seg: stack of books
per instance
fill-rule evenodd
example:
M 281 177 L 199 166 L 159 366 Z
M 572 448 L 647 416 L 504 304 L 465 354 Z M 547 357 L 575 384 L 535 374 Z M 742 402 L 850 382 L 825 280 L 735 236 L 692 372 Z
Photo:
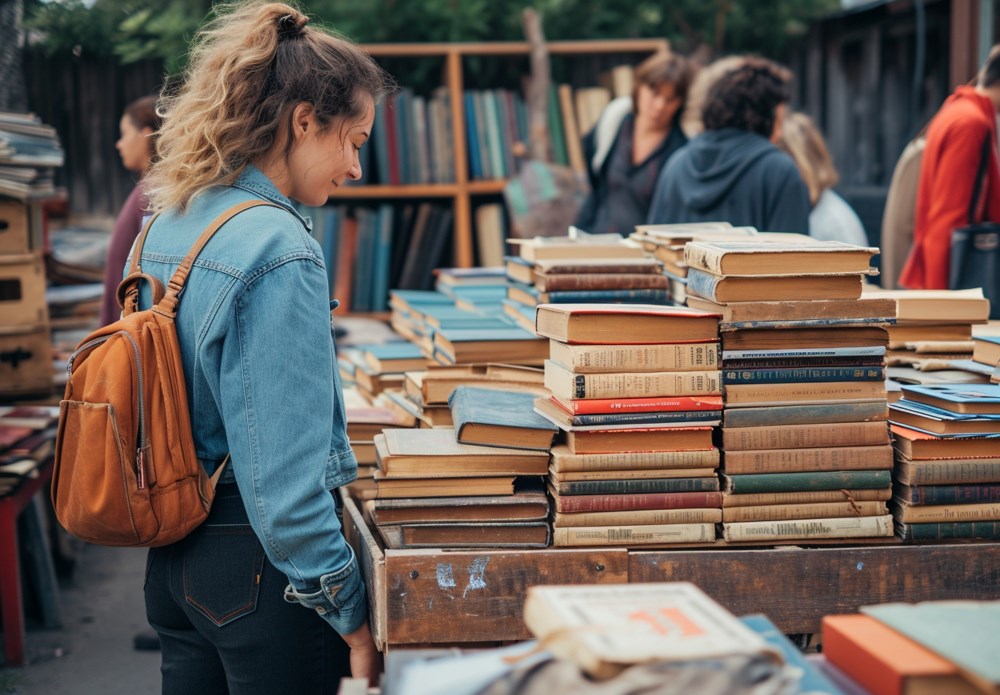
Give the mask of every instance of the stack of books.
M 687 246 L 689 305 L 717 309 L 724 317 L 720 325 L 725 406 L 720 440 L 723 453 L 723 539 L 731 542 L 892 536 L 892 520 L 885 505 L 891 494 L 892 451 L 888 436 L 884 360 L 887 338 L 884 325 L 892 319 L 893 303 L 886 300 L 860 301 L 863 278 L 877 249 L 792 237 L 787 241 L 776 236 L 755 241 L 690 242 Z
M 388 389 L 402 389 L 406 371 L 426 369 L 428 362 L 419 346 L 403 340 L 379 344 L 365 344 L 343 349 L 338 359 L 338 365 L 345 380 L 349 380 L 363 390 L 369 402 Z
M 717 449 L 712 444 L 712 429 L 719 421 L 722 402 L 718 366 L 718 316 L 681 307 L 610 304 L 547 304 L 537 308 L 536 331 L 551 340 L 551 358 L 545 363 L 545 384 L 551 395 L 534 400 L 535 411 L 564 431 L 565 443 L 553 449 L 548 482 L 556 509 L 553 540 L 555 546 L 634 545 L 715 542 L 715 523 L 721 520 Z
M 972 358 L 975 364 L 982 367 L 989 372 L 989 380 L 994 383 L 1000 383 L 1000 332 L 996 323 L 992 323 L 987 326 L 982 326 L 975 330 L 973 336 L 974 347 Z
M 45 124 L 33 114 L 0 112 L 0 194 L 26 201 L 37 200 L 53 196 L 55 192 L 53 169 L 63 165 L 64 155 L 55 128 Z
M 38 469 L 53 456 L 59 406 L 14 405 L 0 406 L 0 496 L 4 496 L 17 488 L 24 479 L 38 476 Z
M 358 477 L 356 482 L 351 485 L 351 491 L 354 496 L 364 499 L 370 496 L 374 490 L 373 480 L 376 467 L 376 459 L 374 437 L 386 428 L 412 428 L 416 426 L 416 418 L 394 406 L 384 392 L 371 400 L 356 387 L 344 387 L 343 392 L 348 438 L 358 466 Z
M 956 384 L 931 386 L 902 386 L 903 398 L 890 405 L 890 421 L 896 453 L 893 510 L 898 535 L 907 540 L 970 538 L 1000 539 L 1000 406 L 1000 384 Z

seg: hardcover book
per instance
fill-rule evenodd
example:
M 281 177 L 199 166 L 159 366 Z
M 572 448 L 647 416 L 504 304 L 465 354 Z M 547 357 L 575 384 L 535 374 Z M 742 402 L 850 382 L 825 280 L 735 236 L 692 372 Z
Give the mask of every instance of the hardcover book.
M 717 303 L 727 303 L 733 301 L 829 300 L 854 300 L 860 298 L 862 291 L 862 275 L 801 276 L 760 276 L 754 277 L 722 276 L 695 269 L 689 269 L 687 276 L 687 295 L 696 295 Z
M 551 360 L 546 360 L 544 364 L 545 372 L 545 385 L 553 395 L 563 401 L 575 399 L 641 397 L 649 398 L 672 396 L 716 395 L 721 394 L 720 371 L 683 371 L 598 373 L 586 374 L 576 373 Z
M 712 427 L 694 427 L 690 428 L 672 427 L 670 428 L 624 429 L 613 429 L 590 431 L 571 431 L 566 434 L 568 449 L 577 454 L 671 450 L 712 449 Z
M 824 320 L 850 321 L 871 320 L 892 320 L 895 316 L 895 303 L 892 299 L 864 298 L 853 300 L 816 300 L 760 302 L 740 301 L 719 303 L 691 295 L 687 300 L 687 305 L 697 309 L 721 314 L 721 322 L 738 327 L 748 327 L 757 322 L 817 321 Z
M 368 503 L 372 519 L 378 524 L 433 523 L 507 521 L 545 520 L 548 516 L 549 510 L 548 500 L 544 492 L 534 491 L 521 491 L 512 495 L 403 499 L 377 499 Z
M 882 516 L 890 514 L 885 501 L 849 502 L 840 502 L 766 505 L 723 508 L 722 515 L 724 522 L 799 520 L 845 517 Z
M 640 427 L 673 425 L 678 426 L 692 425 L 703 426 L 715 426 L 721 423 L 722 410 L 710 411 L 624 412 L 605 414 L 574 415 L 562 407 L 554 397 L 534 399 L 534 408 L 535 412 L 560 428 L 565 430 L 604 429 L 611 427 Z
M 904 540 L 922 541 L 927 540 L 970 539 L 980 539 L 993 540 L 1000 539 L 1000 521 L 989 521 L 985 522 L 954 522 L 907 524 L 896 524 L 897 534 Z
M 974 336 L 973 361 L 993 367 L 996 367 L 1000 361 L 1000 336 Z
M 665 276 L 657 274 L 631 274 L 609 273 L 583 274 L 553 274 L 535 273 L 535 288 L 542 293 L 550 293 L 566 291 L 656 289 L 665 290 L 668 286 L 668 282 Z
M 651 524 L 571 527 L 561 526 L 553 528 L 553 547 L 643 546 L 677 544 L 686 543 L 713 543 L 716 539 L 714 523 L 670 523 L 668 524 Z
M 722 501 L 722 508 L 748 506 L 783 505 L 846 502 L 888 501 L 893 495 L 892 489 L 884 488 L 874 489 L 840 489 L 820 491 L 771 492 L 740 494 L 724 494 Z
M 384 478 L 380 471 L 376 471 L 374 477 L 376 484 L 376 499 L 428 497 L 459 497 L 485 495 L 511 495 L 514 491 L 514 476 L 437 478 Z
M 723 511 L 717 508 L 699 509 L 652 509 L 598 512 L 555 513 L 552 526 L 565 528 L 649 525 L 721 523 Z
M 642 494 L 554 496 L 555 510 L 560 513 L 625 511 L 630 510 L 658 510 L 718 508 L 722 506 L 723 495 L 719 492 L 681 492 L 679 493 L 646 493 Z
M 722 523 L 722 538 L 728 542 L 787 540 L 831 538 L 862 538 L 891 537 L 895 534 L 891 515 L 882 516 L 850 517 L 796 520 L 735 522 Z
M 709 477 L 687 478 L 633 479 L 622 479 L 567 481 L 550 481 L 549 486 L 559 495 L 586 495 L 605 494 L 609 495 L 626 494 L 640 494 L 674 492 L 709 492 L 719 490 L 719 479 L 710 473 Z
M 703 270 L 718 275 L 741 276 L 800 276 L 804 267 L 810 274 L 831 275 L 852 273 L 863 274 L 869 273 L 871 258 L 880 251 L 876 248 L 865 248 L 842 242 L 814 240 L 807 242 L 797 240 L 791 243 L 752 240 L 742 241 L 720 240 L 716 241 L 694 240 L 685 245 L 685 260 L 689 267 Z
M 886 462 L 886 454 L 891 458 L 888 426 L 884 421 L 871 422 L 788 425 L 779 428 L 770 426 L 739 428 L 726 427 L 722 429 L 722 448 L 728 452 L 732 451 L 842 447 L 873 447 L 884 445 L 881 460 Z
M 459 443 L 456 438 L 455 430 L 450 428 L 428 429 L 388 429 L 374 438 L 380 473 L 382 478 L 421 478 L 485 476 L 546 475 L 548 467 L 548 452 L 471 445 Z
M 462 385 L 455 389 L 448 400 L 459 443 L 548 451 L 559 428 L 533 411 L 535 396 L 531 393 L 467 386 Z
M 891 424 L 890 429 L 894 447 L 905 457 L 912 460 L 958 458 L 987 458 L 996 456 L 998 451 L 998 443 L 995 438 L 975 437 L 942 438 L 929 433 L 919 431 L 897 424 Z
M 557 472 L 580 471 L 612 471 L 624 469 L 640 470 L 671 468 L 675 469 L 716 468 L 719 462 L 719 451 L 714 449 L 666 451 L 624 452 L 589 454 L 573 454 L 566 445 L 554 446 L 551 452 L 551 468 Z
M 912 505 L 929 505 L 968 504 L 1000 502 L 1000 484 L 981 483 L 977 484 L 929 485 L 909 485 L 898 481 L 893 485 L 892 494 L 897 500 L 904 501 Z
M 546 521 L 536 522 L 502 522 L 444 523 L 394 524 L 376 526 L 389 549 L 400 549 L 449 547 L 456 548 L 543 548 L 548 546 L 551 529 Z
M 717 369 L 719 365 L 719 346 L 716 342 L 645 345 L 573 345 L 550 339 L 550 359 L 577 373 L 685 371 Z
M 718 339 L 718 315 L 686 308 L 652 305 L 577 304 L 542 304 L 536 309 L 536 334 L 566 343 L 577 344 L 646 344 L 714 341 Z
M 775 449 L 755 449 L 743 451 L 726 450 L 725 455 L 725 471 L 730 474 L 782 473 L 816 471 L 861 470 L 887 470 L 893 467 L 893 448 L 887 444 L 876 446 L 815 446 L 807 448 Z M 723 431 L 724 436 L 728 431 L 725 427 Z
M 975 324 L 987 322 L 990 310 L 990 301 L 984 297 L 981 289 L 955 290 L 887 290 L 871 285 L 865 285 L 863 294 L 867 298 L 891 298 L 897 303 L 896 315 L 898 323 L 939 323 L 952 324 L 960 322 L 966 322 Z
M 721 396 L 688 396 L 636 398 L 586 399 L 561 399 L 552 395 L 553 402 L 572 415 L 689 411 L 717 411 L 722 409 L 723 403 Z
M 961 414 L 903 398 L 890 404 L 890 421 L 919 431 L 929 432 L 943 437 L 968 435 L 973 436 L 1000 436 L 1000 415 Z
M 812 663 L 804 656 L 801 650 L 764 615 L 741 616 L 741 621 L 764 638 L 769 645 L 779 650 L 785 663 L 795 668 L 800 669 L 803 674 L 799 686 L 800 692 L 812 695 L 848 695 L 835 685 Z
M 726 331 L 721 334 L 723 360 L 727 359 L 726 351 L 737 350 L 754 350 L 793 351 L 811 348 L 840 348 L 885 347 L 888 341 L 886 328 L 877 326 L 824 327 L 743 329 L 735 331 Z M 853 353 L 847 352 L 833 353 L 847 355 Z
M 533 265 L 538 274 L 552 276 L 558 275 L 631 274 L 659 275 L 661 265 L 654 259 L 642 257 L 640 258 L 621 258 L 608 260 L 599 258 L 587 259 L 545 259 L 539 260 Z M 530 278 L 527 282 L 533 282 Z
M 785 405 L 750 408 L 728 409 L 723 412 L 723 422 L 725 427 L 748 427 L 769 426 L 773 427 L 796 424 L 821 424 L 845 422 L 857 422 L 884 421 L 888 420 L 888 407 L 884 398 L 866 400 L 833 402 L 816 405 Z
M 746 474 L 732 475 L 724 473 L 725 491 L 734 494 L 777 492 L 836 490 L 849 489 L 887 489 L 891 484 L 891 470 L 863 470 L 861 471 L 822 471 L 802 473 Z
M 952 412 L 964 414 L 991 414 L 1000 415 L 1000 384 L 972 384 L 941 384 L 912 386 L 903 384 L 902 391 L 905 399 L 922 403 Z

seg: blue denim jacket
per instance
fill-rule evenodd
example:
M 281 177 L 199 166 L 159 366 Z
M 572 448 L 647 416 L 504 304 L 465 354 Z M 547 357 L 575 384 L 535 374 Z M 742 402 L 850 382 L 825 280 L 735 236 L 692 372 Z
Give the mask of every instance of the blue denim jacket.
M 141 269 L 166 283 L 196 239 L 215 217 L 237 203 L 257 198 L 279 206 L 259 206 L 239 214 L 222 227 L 202 250 L 182 291 L 176 321 L 198 456 L 210 474 L 227 453 L 253 528 L 272 564 L 290 579 L 285 599 L 312 607 L 342 635 L 354 631 L 367 617 L 367 602 L 355 555 L 344 539 L 330 490 L 355 480 L 358 468 L 346 436 L 346 417 L 332 333 L 328 282 L 321 249 L 309 233 L 310 225 L 260 170 L 250 165 L 233 186 L 213 188 L 193 199 L 185 213 L 165 212 L 154 222 L 142 252 Z M 144 287 L 141 308 L 150 306 L 149 289 Z

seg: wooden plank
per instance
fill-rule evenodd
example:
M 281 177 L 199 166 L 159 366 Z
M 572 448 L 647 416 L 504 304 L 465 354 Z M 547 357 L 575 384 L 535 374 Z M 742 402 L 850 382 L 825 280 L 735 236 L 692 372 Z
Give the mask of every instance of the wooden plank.
M 628 581 L 628 557 L 626 549 L 609 549 L 592 550 L 557 550 L 505 551 L 385 550 L 386 578 L 385 612 L 389 617 L 387 631 L 389 644 L 458 644 L 471 642 L 517 640 L 530 638 L 522 619 L 523 604 L 528 587 L 540 584 L 573 584 L 624 583 Z
M 344 505 L 343 529 L 345 537 L 354 549 L 367 588 L 370 617 L 370 627 L 376 647 L 381 651 L 385 651 L 386 641 L 386 622 L 385 601 L 380 598 L 384 594 L 385 580 L 385 559 L 381 546 L 374 538 L 364 519 L 361 511 L 353 499 L 346 494 L 341 494 Z
M 964 544 L 877 547 L 795 548 L 756 550 L 629 552 L 629 581 L 634 582 L 667 581 L 692 581 L 736 614 L 765 613 L 786 633 L 818 633 L 823 615 L 856 611 L 860 606 L 886 602 L 961 599 L 991 600 L 1000 599 L 1000 543 L 970 543 Z

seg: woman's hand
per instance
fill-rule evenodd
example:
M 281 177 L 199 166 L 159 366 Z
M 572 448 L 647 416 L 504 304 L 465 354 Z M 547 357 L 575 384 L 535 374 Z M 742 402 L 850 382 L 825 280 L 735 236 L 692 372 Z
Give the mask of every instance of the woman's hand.
M 359 678 L 367 678 L 370 686 L 377 686 L 382 667 L 382 656 L 375 646 L 368 623 L 364 622 L 359 629 L 342 637 L 350 648 L 350 664 L 352 677 Z

